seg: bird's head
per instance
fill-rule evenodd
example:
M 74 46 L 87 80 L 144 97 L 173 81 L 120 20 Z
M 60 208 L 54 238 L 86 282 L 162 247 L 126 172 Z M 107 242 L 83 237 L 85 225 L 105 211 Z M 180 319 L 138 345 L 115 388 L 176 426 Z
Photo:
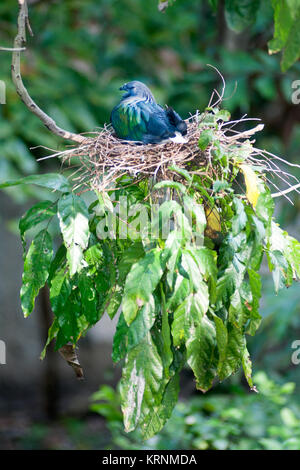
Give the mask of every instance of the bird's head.
M 150 90 L 149 89 L 146 85 L 139 81 L 132 81 L 125 84 L 121 87 L 120 86 L 120 90 L 125 92 L 122 98 L 123 99 L 130 97 L 139 97 L 145 99 L 149 101 L 155 101 L 153 96 Z

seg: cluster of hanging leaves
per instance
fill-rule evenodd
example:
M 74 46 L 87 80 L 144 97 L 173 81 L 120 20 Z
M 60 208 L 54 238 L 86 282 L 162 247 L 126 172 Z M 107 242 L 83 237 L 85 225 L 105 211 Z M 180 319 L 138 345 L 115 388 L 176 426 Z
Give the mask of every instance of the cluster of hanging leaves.
M 35 184 L 55 191 L 57 201 L 42 201 L 31 207 L 21 219 L 19 225 L 24 251 L 24 269 L 21 296 L 22 307 L 26 318 L 33 312 L 35 300 L 42 286 L 48 284 L 54 317 L 46 346 L 54 339 L 58 350 L 71 343 L 74 347 L 79 338 L 106 313 L 112 318 L 119 315 L 113 343 L 112 361 L 121 363 L 123 368 L 120 386 L 122 408 L 126 431 L 140 428 L 145 439 L 158 432 L 170 416 L 178 398 L 180 370 L 187 364 L 195 374 L 196 388 L 206 393 L 216 381 L 222 381 L 242 368 L 251 389 L 255 389 L 251 376 L 251 364 L 246 343 L 246 335 L 254 335 L 260 323 L 259 304 L 261 293 L 260 267 L 265 254 L 273 279 L 276 292 L 300 276 L 300 243 L 283 231 L 273 219 L 274 202 L 261 172 L 247 164 L 247 153 L 251 152 L 250 141 L 239 147 L 222 148 L 211 128 L 204 128 L 198 144 L 202 150 L 209 149 L 216 179 L 197 174 L 193 165 L 185 168 L 171 167 L 178 178 L 154 184 L 150 178 L 136 183 L 130 175 L 121 177 L 115 189 L 103 194 L 92 192 L 93 200 L 88 207 L 83 196 L 75 194 L 68 179 L 59 174 L 35 175 L 1 185 L 6 187 L 18 184 Z M 60 229 L 60 242 L 53 240 L 48 226 L 56 218 Z M 25 236 L 33 227 L 36 233 L 28 248 Z M 229 119 L 228 113 L 219 111 L 214 119 L 215 127 L 219 118 Z M 127 205 L 126 211 L 119 206 L 125 198 Z M 241 182 L 236 185 L 236 178 L 242 176 Z

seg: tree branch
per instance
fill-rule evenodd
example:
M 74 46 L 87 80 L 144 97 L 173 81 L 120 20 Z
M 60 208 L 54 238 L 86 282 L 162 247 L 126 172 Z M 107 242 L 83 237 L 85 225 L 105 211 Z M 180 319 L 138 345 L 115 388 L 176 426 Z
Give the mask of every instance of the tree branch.
M 26 44 L 26 29 L 29 31 L 30 35 L 33 35 L 29 22 L 27 2 L 26 0 L 18 0 L 19 7 L 18 24 L 18 33 L 15 39 L 12 57 L 12 64 L 11 68 L 12 72 L 12 79 L 18 94 L 23 102 L 31 112 L 35 114 L 43 123 L 49 131 L 58 136 L 78 143 L 84 142 L 87 139 L 81 135 L 69 132 L 57 126 L 54 120 L 50 117 L 33 101 L 23 83 L 21 73 L 20 56 L 21 58 L 20 49 L 23 50 Z

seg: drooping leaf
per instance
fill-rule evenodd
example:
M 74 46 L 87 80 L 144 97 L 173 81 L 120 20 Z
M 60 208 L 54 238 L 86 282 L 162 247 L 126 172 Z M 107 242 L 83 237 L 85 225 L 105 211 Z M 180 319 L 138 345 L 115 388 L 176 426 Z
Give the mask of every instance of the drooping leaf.
M 138 424 L 143 422 L 148 413 L 152 413 L 153 408 L 160 405 L 162 398 L 161 394 L 159 393 L 163 376 L 163 368 L 161 360 L 149 331 L 143 340 L 134 348 L 129 351 L 126 356 L 125 365 L 123 368 L 122 377 L 120 384 L 121 406 L 123 411 L 125 430 L 129 432 L 135 429 Z M 155 433 L 155 427 L 152 432 Z
M 59 191 L 65 193 L 70 192 L 71 188 L 70 184 L 67 178 L 60 174 L 56 173 L 49 173 L 45 174 L 37 175 L 32 175 L 22 178 L 18 180 L 10 181 L 0 184 L 0 189 L 23 184 L 33 184 L 50 189 L 50 190 Z
M 51 201 L 42 201 L 36 204 L 29 209 L 21 218 L 19 222 L 19 228 L 24 250 L 26 245 L 25 238 L 25 232 L 34 227 L 40 223 L 52 217 L 56 214 L 56 204 Z
M 216 337 L 219 355 L 218 370 L 218 374 L 221 380 L 223 380 L 232 374 L 236 372 L 241 365 L 243 355 L 245 346 L 245 338 L 241 329 L 230 323 L 225 325 L 222 319 L 215 315 L 213 316 L 216 327 Z
M 257 203 L 260 192 L 259 189 L 259 184 L 257 176 L 254 170 L 249 165 L 245 164 L 240 164 L 240 168 L 243 174 L 245 180 L 246 190 L 246 194 L 247 198 L 251 204 L 252 204 L 255 208 Z
M 53 254 L 53 249 L 51 235 L 45 230 L 41 230 L 33 240 L 24 261 L 24 270 L 22 279 L 21 296 L 21 304 L 25 317 L 29 316 L 33 309 L 36 296 L 37 296 L 40 290 L 45 284 L 48 278 L 51 261 Z
M 251 308 L 250 313 L 250 319 L 247 331 L 250 335 L 254 335 L 261 322 L 261 316 L 259 313 L 259 300 L 261 296 L 261 278 L 259 274 L 255 271 L 251 269 L 248 269 L 249 281 L 250 288 L 252 293 L 252 300 L 251 305 L 248 307 Z
M 73 275 L 82 268 L 83 251 L 87 248 L 89 237 L 88 210 L 82 198 L 81 198 L 73 193 L 69 193 L 62 196 L 58 203 L 58 215 L 60 223 L 60 226 L 67 252 L 67 257 L 70 269 L 71 276 Z
M 300 6 L 298 2 L 288 1 L 282 1 L 272 0 L 272 4 L 274 11 L 274 38 L 268 43 L 269 49 L 269 53 L 273 54 L 283 50 L 283 53 L 281 63 L 281 68 L 283 72 L 286 72 L 300 56 L 300 36 L 299 32 Z
M 217 372 L 217 359 L 215 354 L 216 344 L 216 330 L 214 324 L 204 315 L 197 324 L 193 323 L 188 332 L 188 338 L 186 343 L 187 355 L 187 362 L 193 371 L 196 379 L 196 385 L 198 389 L 204 392 L 211 388 L 212 384 Z
M 140 309 L 136 317 L 128 327 L 123 314 L 121 311 L 113 341 L 113 349 L 112 358 L 114 362 L 118 362 L 125 357 L 126 353 L 143 341 L 147 333 L 153 326 L 155 319 L 155 304 L 153 296 L 151 296 L 149 301 Z
M 163 274 L 164 267 L 162 264 L 162 251 L 156 248 L 150 251 L 136 263 L 132 267 L 127 276 L 124 291 L 124 296 L 122 306 L 124 317 L 128 325 L 133 321 L 137 314 L 139 308 L 149 301 L 151 295 L 158 284 Z

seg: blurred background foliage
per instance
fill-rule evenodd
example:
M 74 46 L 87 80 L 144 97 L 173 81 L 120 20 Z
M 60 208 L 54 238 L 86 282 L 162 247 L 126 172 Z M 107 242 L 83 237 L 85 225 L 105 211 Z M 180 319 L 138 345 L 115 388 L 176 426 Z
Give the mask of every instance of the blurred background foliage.
M 286 158 L 291 162 L 299 163 L 300 133 L 300 106 L 292 103 L 292 82 L 300 78 L 300 64 L 296 63 L 284 74 L 280 67 L 280 55 L 268 55 L 268 43 L 273 37 L 274 28 L 272 2 L 268 0 L 256 2 L 259 7 L 256 16 L 246 29 L 238 33 L 228 28 L 223 1 L 189 0 L 177 0 L 162 12 L 156 0 L 58 0 L 48 1 L 30 0 L 29 5 L 34 38 L 29 38 L 27 49 L 22 58 L 22 69 L 24 81 L 32 97 L 61 127 L 76 132 L 91 132 L 109 121 L 110 111 L 119 99 L 119 88 L 124 82 L 134 79 L 141 80 L 150 86 L 159 103 L 172 105 L 184 118 L 207 105 L 214 87 L 221 87 L 220 78 L 207 64 L 215 65 L 222 73 L 226 81 L 225 106 L 235 119 L 245 114 L 262 119 L 266 127 L 258 139 L 258 145 Z M 292 444 L 286 444 L 299 424 L 300 411 L 297 393 L 288 396 L 291 411 L 285 411 L 285 402 L 280 403 L 268 398 L 268 405 L 264 405 L 265 395 L 257 400 L 257 396 L 244 391 L 238 375 L 227 385 L 224 396 L 217 387 L 208 396 L 194 399 L 178 406 L 162 437 L 157 437 L 157 446 L 167 446 L 171 438 L 175 440 L 174 446 L 185 446 L 205 448 L 239 448 L 243 445 L 253 447 L 255 439 L 259 439 L 258 448 L 299 446 L 299 432 Z M 48 153 L 41 146 L 59 150 L 66 144 L 49 133 L 35 116 L 30 113 L 17 96 L 10 77 L 11 54 L 0 51 L 0 80 L 4 80 L 7 90 L 6 105 L 0 105 L 0 182 L 20 176 L 40 172 L 60 170 L 60 164 L 54 159 L 37 163 L 36 159 Z M 261 310 L 264 320 L 255 338 L 250 338 L 249 344 L 255 370 L 263 369 L 280 385 L 288 381 L 295 382 L 297 391 L 300 385 L 300 367 L 291 363 L 292 341 L 300 337 L 300 293 L 297 285 L 275 297 L 271 283 L 265 279 Z M 11 47 L 16 33 L 17 5 L 16 0 L 7 0 L 0 3 L 0 46 Z M 296 194 L 293 206 L 283 200 L 277 203 L 277 220 L 294 236 L 299 239 L 299 220 L 300 200 Z M 44 197 L 41 190 L 21 186 L 5 190 L 17 204 Z M 24 446 L 38 446 L 47 431 L 42 426 L 38 429 L 34 428 L 27 444 L 22 441 Z M 130 444 L 123 438 L 120 425 L 109 425 L 115 444 L 124 448 Z M 65 423 L 71 434 L 82 435 L 82 423 L 75 421 Z M 257 427 L 249 438 L 245 416 L 255 421 Z M 262 389 L 268 389 L 268 379 L 260 381 Z M 175 439 L 177 430 L 182 422 L 181 437 Z M 95 447 L 105 444 L 91 439 Z M 109 418 L 108 423 L 119 421 Z

